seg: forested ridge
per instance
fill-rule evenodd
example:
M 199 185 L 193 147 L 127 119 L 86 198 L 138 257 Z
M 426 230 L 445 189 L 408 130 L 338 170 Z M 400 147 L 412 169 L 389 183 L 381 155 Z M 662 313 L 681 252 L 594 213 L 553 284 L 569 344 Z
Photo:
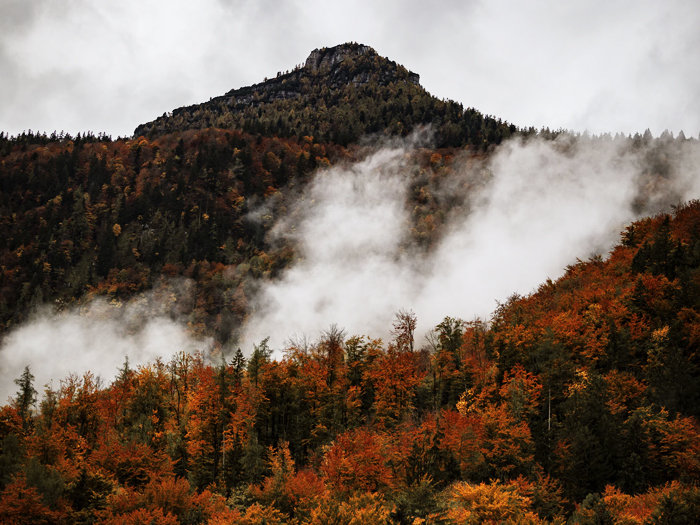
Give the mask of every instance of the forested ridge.
M 314 51 L 304 66 L 265 82 L 165 116 L 138 128 L 134 138 L 113 140 L 105 135 L 24 134 L 0 139 L 0 334 L 7 334 L 43 304 L 62 312 L 103 297 L 115 307 L 151 291 L 168 296 L 167 315 L 187 322 L 187 330 L 216 339 L 213 355 L 180 353 L 139 367 L 126 361 L 109 385 L 89 372 L 46 386 L 36 384 L 29 366 L 16 381 L 16 395 L 0 408 L 0 523 L 216 524 L 505 523 L 635 524 L 695 523 L 700 509 L 700 355 L 700 202 L 692 201 L 629 225 L 609 255 L 572 263 L 560 279 L 545 282 L 529 296 L 512 296 L 485 321 L 446 317 L 424 338 L 415 338 L 417 319 L 409 309 L 397 312 L 388 338 L 344 331 L 341 318 L 314 339 L 291 337 L 276 360 L 267 338 L 242 351 L 238 341 L 260 283 L 276 279 L 300 257 L 293 238 L 272 238 L 275 223 L 294 214 L 297 198 L 318 171 L 357 162 L 378 149 L 366 136 L 382 141 L 432 123 L 435 142 L 409 147 L 406 240 L 412 250 L 429 252 L 446 232 L 449 213 L 469 206 L 460 192 L 443 191 L 466 164 L 487 179 L 491 149 L 507 138 L 544 141 L 561 135 L 560 148 L 573 150 L 577 140 L 612 141 L 612 136 L 593 137 L 521 129 L 428 95 L 412 73 L 358 43 Z M 648 179 L 638 206 L 677 169 L 685 137 L 647 135 L 615 138 L 621 148 L 640 152 L 641 171 Z

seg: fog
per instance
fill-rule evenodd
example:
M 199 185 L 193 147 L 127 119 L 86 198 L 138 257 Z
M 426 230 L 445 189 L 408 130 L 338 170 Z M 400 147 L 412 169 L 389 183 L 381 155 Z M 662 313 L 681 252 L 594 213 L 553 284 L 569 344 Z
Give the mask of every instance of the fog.
M 176 316 L 178 306 L 157 294 L 151 293 L 124 304 L 114 301 L 95 300 L 84 306 L 57 313 L 46 307 L 35 312 L 29 321 L 9 332 L 4 339 L 0 353 L 0 404 L 5 404 L 9 396 L 14 396 L 18 388 L 14 382 L 28 365 L 35 378 L 34 386 L 41 396 L 46 385 L 58 391 L 61 382 L 71 374 L 80 376 L 89 371 L 105 386 L 111 382 L 128 357 L 131 369 L 153 362 L 159 358 L 167 362 L 175 353 L 201 351 L 206 354 L 212 349 L 212 339 L 198 338 L 187 332 L 185 320 Z M 184 301 L 187 282 L 168 287 L 166 296 Z
M 262 287 L 243 338 L 247 347 L 269 335 L 272 348 L 281 349 L 286 338 L 306 336 L 313 338 L 334 322 L 351 333 L 387 338 L 395 312 L 411 308 L 417 315 L 419 337 L 448 316 L 471 320 L 477 317 L 488 320 L 495 307 L 514 293 L 529 294 L 548 278 L 560 278 L 566 266 L 596 254 L 606 256 L 626 225 L 636 218 L 670 209 L 671 204 L 697 197 L 698 141 L 687 141 L 679 146 L 672 169 L 666 178 L 652 177 L 645 167 L 654 144 L 633 149 L 628 140 L 592 140 L 585 136 L 577 140 L 563 138 L 557 141 L 511 141 L 501 146 L 486 164 L 456 160 L 449 191 L 466 202 L 447 217 L 446 232 L 431 251 L 419 250 L 408 238 L 410 211 L 407 206 L 407 192 L 418 170 L 411 159 L 411 144 L 382 150 L 356 165 L 331 168 L 318 174 L 297 205 L 297 218 L 280 222 L 274 233 L 278 236 L 291 236 L 298 242 L 302 261 Z
M 564 137 L 554 141 L 516 139 L 505 143 L 485 159 L 465 152 L 455 156 L 452 172 L 433 179 L 429 186 L 437 201 L 456 203 L 445 216 L 441 234 L 429 249 L 418 245 L 410 232 L 413 226 L 411 190 L 418 177 L 434 176 L 421 171 L 419 146 L 427 140 L 424 136 L 378 148 L 361 161 L 320 170 L 287 207 L 287 215 L 278 219 L 270 233 L 270 242 L 291 240 L 297 247 L 298 260 L 276 279 L 260 281 L 257 295 L 249 298 L 250 318 L 242 330 L 241 346 L 245 353 L 267 336 L 278 357 L 287 339 L 305 336 L 312 340 L 334 323 L 355 335 L 389 338 L 393 316 L 401 309 L 412 309 L 418 316 L 417 341 L 447 315 L 469 321 L 478 317 L 488 321 L 496 306 L 513 294 L 529 294 L 547 279 L 560 278 L 567 266 L 597 253 L 605 257 L 626 225 L 636 218 L 670 210 L 670 206 L 699 196 L 700 148 L 697 140 L 661 139 L 632 147 L 632 141 Z M 3 401 L 18 390 L 13 382 L 29 364 L 38 391 L 51 382 L 55 390 L 66 376 L 90 371 L 109 384 L 128 355 L 132 368 L 159 358 L 168 361 L 176 352 L 212 352 L 214 341 L 195 337 L 188 330 L 188 314 L 192 304 L 192 281 L 161 281 L 154 290 L 125 304 L 95 300 L 79 308 L 57 313 L 47 307 L 5 336 L 0 353 L 0 395 Z M 662 176 L 649 171 L 651 164 Z

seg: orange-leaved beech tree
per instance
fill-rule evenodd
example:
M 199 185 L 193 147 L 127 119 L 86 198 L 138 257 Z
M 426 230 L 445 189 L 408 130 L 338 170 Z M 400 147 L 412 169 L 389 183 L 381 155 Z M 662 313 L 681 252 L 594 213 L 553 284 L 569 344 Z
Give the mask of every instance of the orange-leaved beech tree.
M 62 509 L 53 510 L 46 505 L 37 490 L 32 486 L 28 485 L 26 479 L 19 475 L 13 482 L 6 486 L 0 495 L 0 522 L 9 524 L 26 525 L 59 523 L 66 519 L 66 511 Z
M 194 362 L 192 377 L 197 387 L 189 390 L 187 402 L 188 410 L 188 418 L 186 427 L 187 455 L 190 466 L 190 475 L 193 485 L 201 490 L 218 480 L 223 462 L 224 428 L 227 416 L 230 410 L 228 400 L 227 367 L 223 366 L 217 369 L 210 365 L 206 365 L 203 360 L 199 359 Z
M 265 477 L 261 485 L 256 485 L 251 488 L 251 494 L 257 501 L 266 506 L 271 506 L 291 517 L 308 515 L 311 509 L 325 494 L 325 485 L 313 470 L 309 469 L 296 470 L 295 465 L 286 442 L 282 442 L 276 449 L 274 448 L 269 451 L 269 475 Z
M 427 372 L 422 364 L 421 354 L 407 351 L 390 344 L 388 351 L 374 360 L 365 372 L 366 381 L 370 384 L 374 395 L 374 418 L 376 423 L 383 427 L 390 428 L 411 414 L 415 407 L 415 399 L 417 391 Z
M 386 435 L 382 432 L 361 428 L 346 432 L 338 436 L 333 444 L 325 454 L 320 469 L 323 480 L 331 491 L 340 494 L 351 494 L 355 492 L 386 492 L 394 486 L 395 479 L 391 470 L 386 463 L 389 446 Z

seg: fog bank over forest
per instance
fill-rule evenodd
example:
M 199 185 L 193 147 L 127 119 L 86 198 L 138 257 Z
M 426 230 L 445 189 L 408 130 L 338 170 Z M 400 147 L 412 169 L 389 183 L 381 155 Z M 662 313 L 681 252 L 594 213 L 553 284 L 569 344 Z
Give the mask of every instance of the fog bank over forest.
M 546 280 L 561 277 L 566 266 L 595 254 L 605 256 L 627 224 L 637 218 L 670 210 L 670 206 L 700 196 L 696 175 L 700 162 L 698 141 L 681 142 L 676 155 L 665 167 L 664 177 L 652 176 L 650 170 L 658 159 L 653 144 L 631 149 L 629 139 L 609 140 L 562 136 L 555 141 L 513 139 L 503 144 L 485 161 L 456 157 L 453 173 L 442 189 L 444 196 L 463 201 L 447 218 L 447 233 L 427 252 L 412 245 L 406 233 L 410 215 L 406 198 L 416 177 L 421 176 L 411 159 L 412 138 L 402 145 L 383 149 L 358 164 L 322 170 L 298 202 L 294 219 L 280 222 L 274 231 L 279 236 L 290 236 L 297 240 L 303 261 L 286 271 L 281 279 L 264 283 L 244 336 L 247 347 L 269 335 L 276 350 L 293 334 L 314 338 L 332 323 L 345 327 L 349 333 L 388 337 L 393 315 L 401 309 L 412 309 L 418 316 L 418 332 L 425 334 L 446 316 L 488 319 L 494 308 L 513 294 L 529 294 Z
M 670 209 L 673 204 L 699 197 L 697 177 L 700 155 L 697 141 L 643 141 L 595 139 L 562 135 L 558 140 L 508 140 L 487 157 L 460 153 L 453 160 L 451 170 L 435 187 L 435 199 L 455 203 L 446 214 L 442 237 L 431 247 L 417 246 L 410 234 L 410 192 L 419 178 L 429 176 L 421 171 L 414 157 L 427 138 L 414 136 L 378 149 L 359 162 L 320 169 L 271 230 L 269 242 L 292 242 L 301 257 L 277 278 L 261 281 L 239 344 L 247 355 L 264 338 L 270 336 L 270 346 L 279 352 L 289 338 L 306 336 L 312 341 L 333 323 L 345 328 L 348 333 L 388 338 L 395 313 L 402 309 L 412 309 L 418 316 L 417 342 L 447 315 L 469 320 L 479 317 L 487 321 L 496 306 L 513 294 L 529 294 L 546 280 L 561 277 L 566 266 L 596 254 L 605 256 L 627 224 L 634 219 Z M 90 371 L 105 382 L 111 381 L 127 355 L 133 367 L 159 358 L 167 362 L 176 352 L 211 351 L 213 341 L 188 335 L 187 317 L 173 312 L 167 301 L 192 301 L 188 281 L 172 284 L 172 293 L 131 299 L 120 307 L 100 302 L 59 314 L 44 309 L 6 335 L 0 355 L 2 398 L 15 393 L 14 381 L 28 363 L 40 390 L 52 381 L 55 389 L 68 374 Z

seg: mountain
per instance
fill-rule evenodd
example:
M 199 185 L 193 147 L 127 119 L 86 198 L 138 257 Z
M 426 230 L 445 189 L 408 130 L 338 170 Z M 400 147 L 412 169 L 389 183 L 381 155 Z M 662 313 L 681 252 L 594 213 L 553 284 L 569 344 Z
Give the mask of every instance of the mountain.
M 435 100 L 420 87 L 418 76 L 356 43 L 314 51 L 302 68 L 138 127 L 134 139 L 112 141 L 108 136 L 0 135 L 0 387 L 15 385 L 17 394 L 0 409 L 0 523 L 367 523 L 388 524 L 447 523 L 594 524 L 695 523 L 700 503 L 700 201 L 666 207 L 693 186 L 700 163 L 697 140 L 678 136 L 591 137 L 520 130 L 448 101 Z M 267 338 L 241 352 L 237 340 L 266 284 L 278 282 L 308 255 L 295 233 L 304 213 L 318 221 L 331 245 L 344 222 L 352 222 L 350 265 L 379 261 L 388 252 L 394 262 L 414 258 L 426 266 L 438 260 L 464 268 L 463 249 L 436 260 L 441 240 L 460 231 L 454 217 L 475 222 L 492 257 L 505 258 L 501 246 L 532 229 L 549 237 L 513 205 L 519 198 L 527 207 L 550 206 L 552 187 L 564 180 L 567 192 L 589 192 L 605 206 L 620 201 L 653 215 L 630 223 L 607 255 L 572 262 L 560 278 L 546 281 L 526 296 L 513 295 L 486 320 L 445 317 L 420 341 L 413 312 L 399 310 L 385 340 L 331 326 L 314 339 L 299 337 L 286 341 L 283 358 L 275 361 Z M 126 360 L 111 383 L 79 369 L 112 333 L 88 337 L 60 314 L 78 311 L 98 328 L 119 323 L 119 339 L 134 348 L 149 319 L 174 319 L 193 334 L 212 338 L 212 354 L 164 351 L 164 356 L 135 366 Z M 12 375 L 6 371 L 24 358 L 38 317 L 60 327 L 72 346 L 66 354 L 52 338 L 41 347 L 41 359 L 50 369 L 70 362 L 76 373 L 37 383 L 30 368 Z M 496 236 L 479 221 L 478 207 L 503 196 L 481 190 L 508 168 L 535 190 L 506 198 L 495 219 L 518 226 Z M 313 215 L 318 180 L 330 184 L 342 170 L 358 175 L 333 190 L 359 210 L 356 223 L 344 215 Z M 361 145 L 363 135 L 402 136 L 421 124 L 432 124 L 440 148 Z M 390 275 L 378 271 L 382 284 L 358 301 L 337 293 L 354 309 L 369 309 Z M 369 243 L 354 230 L 373 230 L 398 215 L 395 228 Z M 581 225 L 575 210 L 556 208 L 567 233 Z M 390 189 L 379 193 L 362 188 L 367 170 Z M 477 282 L 503 275 L 477 266 L 465 277 Z M 434 301 L 441 302 L 461 292 L 447 279 Z M 528 259 L 507 261 L 507 271 L 521 272 Z M 384 200 L 395 200 L 384 215 L 369 213 Z M 319 254 L 329 264 L 338 263 L 333 247 Z M 332 288 L 347 275 L 334 273 L 323 285 Z M 609 187 L 630 198 L 607 200 Z M 407 287 L 416 274 L 397 272 Z M 491 148 L 514 132 L 519 139 Z M 536 247 L 533 252 L 542 260 L 552 255 Z
M 38 306 L 49 303 L 62 310 L 98 297 L 120 302 L 158 288 L 164 293 L 170 283 L 183 278 L 197 282 L 195 296 L 180 302 L 189 306 L 167 315 L 185 317 L 195 332 L 212 336 L 222 345 L 235 341 L 247 319 L 260 282 L 278 276 L 300 256 L 293 238 L 273 239 L 269 235 L 279 221 L 289 216 L 317 169 L 365 158 L 373 149 L 357 144 L 366 132 L 382 136 L 403 135 L 418 125 L 431 124 L 437 144 L 453 143 L 460 147 L 413 150 L 410 188 L 405 205 L 410 214 L 403 234 L 410 245 L 429 251 L 447 230 L 450 214 L 468 205 L 469 199 L 445 188 L 478 186 L 482 182 L 457 178 L 461 165 L 489 165 L 490 149 L 514 130 L 522 138 L 550 139 L 557 134 L 519 130 L 454 102 L 436 100 L 418 85 L 419 77 L 366 46 L 347 44 L 313 51 L 303 66 L 257 85 L 233 91 L 210 102 L 180 110 L 137 128 L 137 138 L 113 141 L 104 135 L 0 135 L 0 267 L 0 334 L 19 324 Z M 694 142 L 666 134 L 655 140 L 649 134 L 619 139 L 622 154 L 637 156 L 644 189 L 639 195 L 638 209 L 643 209 L 658 187 L 672 187 L 673 174 L 683 166 L 681 151 Z M 556 147 L 575 153 L 577 140 L 573 134 Z M 612 138 L 604 136 L 594 140 L 610 145 Z M 215 119 L 222 127 L 207 127 Z
M 302 66 L 255 85 L 234 90 L 203 103 L 177 109 L 135 129 L 134 136 L 155 136 L 184 130 L 209 128 L 238 129 L 254 134 L 273 135 L 286 138 L 312 136 L 318 141 L 347 145 L 368 134 L 408 135 L 416 126 L 431 125 L 435 133 L 436 146 L 441 147 L 461 147 L 468 146 L 480 148 L 499 143 L 519 131 L 517 127 L 449 100 L 443 101 L 432 96 L 419 85 L 419 75 L 379 55 L 372 48 L 361 44 L 349 43 L 333 47 L 314 50 Z

